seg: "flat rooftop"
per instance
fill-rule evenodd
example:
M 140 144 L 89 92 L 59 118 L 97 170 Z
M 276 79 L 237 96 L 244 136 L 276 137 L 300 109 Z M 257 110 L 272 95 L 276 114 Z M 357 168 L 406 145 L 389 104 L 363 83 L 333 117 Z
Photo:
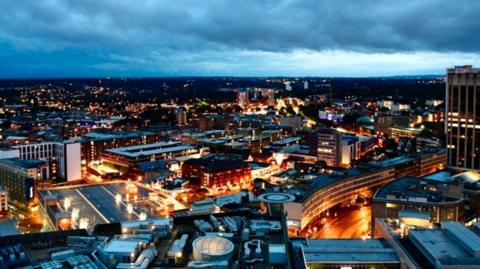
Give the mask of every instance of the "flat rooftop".
M 124 156 L 133 158 L 143 156 L 144 156 L 182 151 L 196 148 L 192 145 L 181 142 L 159 142 L 161 143 L 156 143 L 143 145 L 139 145 L 119 148 L 111 149 L 107 149 L 106 152 L 112 153 Z
M 303 250 L 306 263 L 336 263 L 334 264 L 343 263 L 353 264 L 356 263 L 362 264 L 367 263 L 377 263 L 382 264 L 387 263 L 391 263 L 395 264 L 400 262 L 394 250 L 387 245 L 384 241 L 375 239 L 364 240 L 360 239 L 305 239 L 303 246 Z
M 296 142 L 302 140 L 298 137 L 288 137 L 271 143 L 272 145 L 279 146 L 288 145 L 288 144 Z
M 10 158 L 1 160 L 0 159 L 0 163 L 3 163 L 12 166 L 20 167 L 25 169 L 29 169 L 37 167 L 46 164 L 45 161 L 40 160 L 36 159 L 26 160 L 18 158 Z
M 84 134 L 84 135 L 89 141 L 92 140 L 96 140 L 100 141 L 104 140 L 113 139 L 132 138 L 142 136 L 153 135 L 154 133 L 153 132 L 139 131 L 118 132 L 98 132 L 95 131 Z
M 126 200 L 127 192 L 126 190 L 127 182 L 115 182 L 106 184 L 77 186 L 64 187 L 48 190 L 39 190 L 39 196 L 40 200 L 44 200 L 49 197 L 56 197 L 61 205 L 67 196 L 71 202 L 70 209 L 75 208 L 79 210 L 79 218 L 88 218 L 89 222 L 89 228 L 93 228 L 97 224 L 112 223 L 136 220 L 139 220 L 142 212 L 146 213 L 148 217 L 156 217 L 148 204 L 148 198 L 151 191 L 136 184 L 137 190 L 136 197 L 132 212 L 128 213 Z M 59 213 L 63 213 L 63 207 L 48 207 L 52 214 Z M 116 194 L 120 194 L 123 201 L 116 202 Z M 133 199 L 135 195 L 129 195 Z M 162 198 L 164 198 L 161 194 L 157 194 Z
M 448 185 L 440 181 L 425 179 L 426 178 L 406 176 L 405 177 L 401 177 L 390 182 L 385 185 L 375 193 L 373 199 L 382 199 L 400 201 L 418 202 L 423 203 L 427 202 L 431 203 L 442 202 L 448 202 L 461 201 L 461 196 L 458 199 L 444 195 L 443 191 L 447 191 Z M 435 188 L 427 188 L 426 185 L 435 186 Z
M 473 256 L 457 240 L 443 230 L 437 229 L 415 229 L 410 231 L 409 236 L 416 244 L 420 244 L 422 248 L 426 248 L 430 255 L 433 255 L 436 259 L 463 258 L 472 258 Z M 478 236 L 475 236 L 479 241 L 480 239 Z
M 394 165 L 398 165 L 409 162 L 410 161 L 415 160 L 415 158 L 406 156 L 400 156 L 394 158 L 385 160 L 383 161 L 377 161 L 369 162 L 368 164 L 374 167 L 383 167 L 381 168 L 396 166 Z
M 424 178 L 439 181 L 446 182 L 450 182 L 452 177 L 455 173 L 451 170 L 441 170 L 425 176 L 424 177 Z
M 104 251 L 108 253 L 133 253 L 137 252 L 139 244 L 139 241 L 135 240 L 129 240 L 113 239 L 105 246 Z

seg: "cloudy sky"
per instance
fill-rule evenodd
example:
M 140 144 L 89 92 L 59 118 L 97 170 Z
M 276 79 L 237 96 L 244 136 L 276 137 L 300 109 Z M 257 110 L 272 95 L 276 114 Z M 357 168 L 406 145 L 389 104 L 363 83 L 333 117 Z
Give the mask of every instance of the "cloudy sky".
M 419 74 L 443 74 L 446 67 L 464 64 L 480 65 L 480 1 L 471 0 L 280 0 L 50 0 L 2 0 L 0 4 L 0 77 L 163 76 L 268 76 L 272 75 L 301 76 L 373 76 Z

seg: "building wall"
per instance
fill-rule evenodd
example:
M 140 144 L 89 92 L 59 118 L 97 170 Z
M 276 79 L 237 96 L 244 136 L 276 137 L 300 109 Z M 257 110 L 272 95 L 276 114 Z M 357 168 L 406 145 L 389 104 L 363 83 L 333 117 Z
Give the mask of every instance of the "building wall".
M 20 153 L 18 149 L 10 149 L 8 150 L 0 150 L 0 159 L 13 158 L 18 158 Z
M 35 190 L 34 179 L 26 176 L 27 172 L 19 173 L 18 170 L 8 165 L 0 163 L 0 186 L 7 190 L 10 198 L 14 201 L 18 202 L 25 205 L 33 199 L 35 195 Z
M 65 179 L 67 181 L 73 181 L 82 179 L 81 156 L 81 148 L 80 143 L 71 143 L 65 145 L 66 151 L 66 160 L 64 160 L 66 169 L 65 169 L 67 173 Z
M 445 165 L 445 151 L 435 153 L 422 155 L 411 161 L 393 166 L 374 169 L 356 176 L 348 177 L 339 180 L 332 184 L 328 185 L 309 194 L 303 201 L 301 229 L 305 229 L 310 222 L 322 217 L 323 214 L 332 207 L 339 204 L 349 202 L 352 198 L 366 190 L 376 189 L 388 183 L 401 176 L 423 176 L 425 171 L 432 171 Z M 423 162 L 421 160 L 430 160 Z
M 219 187 L 224 186 L 228 183 L 230 184 L 251 183 L 251 169 L 249 165 L 245 163 L 243 163 L 240 165 L 229 169 L 212 172 L 207 171 L 203 166 L 198 165 L 194 164 L 190 164 L 187 162 L 182 165 L 182 177 L 189 179 L 198 178 L 200 182 L 200 186 L 205 187 Z
M 480 69 L 468 66 L 458 67 L 447 70 L 446 101 L 446 126 L 448 159 L 448 165 L 454 167 L 466 169 L 480 169 L 480 92 Z
M 0 187 L 0 217 L 6 217 L 8 214 L 8 193 L 5 189 L 1 189 Z
M 331 184 L 312 193 L 303 203 L 302 217 L 301 224 L 301 229 L 305 229 L 310 222 L 322 217 L 324 213 L 332 207 L 339 204 L 351 201 L 353 196 L 354 197 L 363 191 L 382 186 L 394 179 L 394 169 L 390 168 L 366 173 L 358 176 L 345 178 L 336 182 L 335 184 Z
M 334 131 L 330 132 L 318 132 L 318 140 L 317 157 L 319 161 L 325 161 L 328 166 L 334 167 L 338 167 L 340 162 L 341 135 Z
M 119 137 L 117 138 L 92 140 L 88 140 L 81 142 L 81 152 L 82 164 L 85 165 L 93 161 L 99 161 L 101 158 L 101 154 L 104 150 L 108 149 L 124 147 L 138 145 L 142 145 L 154 143 L 158 142 L 161 138 L 157 135 L 139 135 L 134 137 L 130 136 L 123 138 Z
M 372 203 L 372 221 L 376 218 L 388 218 L 397 219 L 399 212 L 404 210 L 428 212 L 430 215 L 430 221 L 433 223 L 438 223 L 444 221 L 454 221 L 463 222 L 463 201 L 448 203 L 416 203 L 405 201 L 392 201 L 394 200 L 382 201 L 374 200 Z
M 408 116 L 391 115 L 379 115 L 374 118 L 374 127 L 376 132 L 385 133 L 390 133 L 390 128 L 395 126 L 404 127 L 408 127 L 410 122 L 410 120 Z

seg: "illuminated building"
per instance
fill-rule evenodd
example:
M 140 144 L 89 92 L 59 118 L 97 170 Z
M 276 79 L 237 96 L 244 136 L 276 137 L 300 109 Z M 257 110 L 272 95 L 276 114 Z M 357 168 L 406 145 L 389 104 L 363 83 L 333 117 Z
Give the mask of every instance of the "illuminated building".
M 317 133 L 318 144 L 317 153 L 317 159 L 320 161 L 325 161 L 326 165 L 333 167 L 338 167 L 340 159 L 341 151 L 341 134 L 335 130 L 326 128 L 321 128 Z
M 361 144 L 358 137 L 357 136 L 349 135 L 342 135 L 341 142 L 341 152 L 340 157 L 341 155 L 339 166 L 346 168 L 347 168 L 351 167 L 353 163 L 359 159 L 360 159 L 361 155 Z
M 137 225 L 139 225 L 146 219 L 150 219 L 159 215 L 160 211 L 171 207 L 175 210 L 182 210 L 186 207 L 173 199 L 169 199 L 164 196 L 160 196 L 158 192 L 146 188 L 142 185 L 126 182 L 117 182 L 100 185 L 83 185 L 71 186 L 68 188 L 53 188 L 40 190 L 38 197 L 38 211 L 44 225 L 43 230 L 50 230 L 79 229 L 93 230 L 96 225 L 127 221 L 138 221 Z
M 429 99 L 428 101 L 427 99 L 425 103 L 427 106 L 434 107 L 438 106 L 444 103 L 444 100 L 436 99 Z
M 295 137 L 289 136 L 291 137 L 286 137 L 280 140 L 278 140 L 273 142 L 269 145 L 263 148 L 264 149 L 268 151 L 276 152 L 289 149 L 294 149 L 296 150 L 300 149 L 300 144 L 299 146 L 300 141 L 300 137 Z M 281 164 L 280 162 L 279 165 Z
M 301 207 L 301 213 L 300 222 L 297 229 L 302 230 L 314 221 L 323 218 L 331 207 L 342 204 L 347 205 L 359 197 L 367 195 L 372 191 L 381 187 L 399 177 L 404 176 L 423 176 L 426 171 L 432 172 L 444 167 L 446 160 L 444 151 L 421 154 L 411 157 L 405 156 L 378 162 L 372 162 L 362 166 L 348 169 L 338 173 L 326 174 L 322 174 L 304 186 L 297 184 L 297 186 L 303 193 L 300 199 L 294 203 Z M 298 212 L 289 212 L 288 216 L 299 214 Z M 291 208 L 298 208 L 296 205 Z
M 196 159 L 192 159 L 185 161 L 182 167 L 182 177 L 189 179 L 199 179 L 199 185 L 203 187 L 211 187 L 215 186 L 220 187 L 225 186 L 227 183 L 233 185 L 250 185 L 251 181 L 251 169 L 249 164 L 245 162 L 241 156 L 237 155 L 217 155 L 216 154 Z
M 249 98 L 248 91 L 245 89 L 238 89 L 236 95 L 237 93 L 237 104 L 241 107 L 246 107 L 249 103 Z
M 80 140 L 81 146 L 81 152 L 82 164 L 85 165 L 93 161 L 99 161 L 101 153 L 108 149 L 147 144 L 158 142 L 160 138 L 159 136 L 152 132 L 138 131 L 116 132 L 97 132 L 91 132 L 84 135 L 84 139 Z
M 447 69 L 447 78 L 445 110 L 446 112 L 446 125 L 447 145 L 448 165 L 453 167 L 465 169 L 480 169 L 480 107 L 478 103 L 480 96 L 477 96 L 477 92 L 480 88 L 480 68 L 474 68 L 470 65 L 464 66 L 457 66 L 453 68 Z
M 473 227 L 467 228 L 461 223 L 449 221 L 441 222 L 438 227 L 421 227 L 411 226 L 402 222 L 393 221 L 389 219 L 380 219 L 376 218 L 375 223 L 376 227 L 374 237 L 385 240 L 395 251 L 402 263 L 402 268 L 414 269 L 421 268 L 478 268 L 480 263 L 480 236 L 479 238 L 480 226 L 477 222 Z
M 10 198 L 13 201 L 18 202 L 25 206 L 35 197 L 36 187 L 36 183 L 38 183 L 48 179 L 48 167 L 43 160 L 24 160 L 17 158 L 11 158 L 9 159 L 4 159 L 0 160 L 0 186 L 7 190 Z
M 298 116 L 294 115 L 296 116 L 285 116 L 280 118 L 279 126 L 283 127 L 287 127 L 291 128 L 295 130 L 301 129 L 303 125 L 303 121 L 302 117 Z
M 391 136 L 397 138 L 404 137 L 415 138 L 422 130 L 421 128 L 405 127 L 391 127 L 390 130 Z
M 376 106 L 380 108 L 387 108 L 388 110 L 392 110 L 394 105 L 394 102 L 391 100 L 381 100 L 376 102 Z
M 251 150 L 252 153 L 257 153 L 261 152 L 263 147 L 270 145 L 271 143 L 280 139 L 281 135 L 281 131 L 279 130 L 266 130 L 257 135 L 252 135 L 239 140 L 240 141 L 237 141 L 242 143 Z
M 80 143 L 74 142 L 67 141 L 63 142 L 46 142 L 18 145 L 13 147 L 19 150 L 20 158 L 25 160 L 38 159 L 46 161 L 49 166 L 49 172 L 52 179 L 59 179 L 63 181 L 73 181 L 81 179 L 81 156 Z
M 81 147 L 80 143 L 57 143 L 56 145 L 55 154 L 58 166 L 58 174 L 60 178 L 69 181 L 82 180 L 81 162 Z
M 8 192 L 4 189 L 0 187 L 0 218 L 6 217 L 8 214 Z
M 360 268 L 372 268 L 395 269 L 403 268 L 401 261 L 394 250 L 385 240 L 379 239 L 370 239 L 366 240 L 358 239 L 292 239 L 292 245 L 297 257 L 303 257 L 297 261 L 297 266 L 294 268 L 308 268 L 312 269 L 329 268 Z
M 265 104 L 269 106 L 274 106 L 276 102 L 275 97 L 275 92 L 273 89 L 263 88 L 261 91 L 262 99 L 263 99 Z
M 175 111 L 176 120 L 177 126 L 186 126 L 187 124 L 187 111 L 183 108 L 177 108 Z
M 182 142 L 160 142 L 158 143 L 132 146 L 105 150 L 101 155 L 101 160 L 103 164 L 113 167 L 123 173 L 125 177 L 130 177 L 135 178 L 143 175 L 139 168 L 142 163 L 153 163 L 160 160 L 178 160 L 183 161 L 195 157 L 199 158 L 202 154 L 204 149 Z
M 408 104 L 395 103 L 393 106 L 392 111 L 398 112 L 403 111 L 409 111 L 410 109 L 410 105 Z
M 377 191 L 372 199 L 372 221 L 376 218 L 385 218 L 398 219 L 400 211 L 412 211 L 428 213 L 430 218 L 430 223 L 438 223 L 442 221 L 456 221 L 463 222 L 464 201 L 463 196 L 463 185 L 458 181 L 446 182 L 448 181 L 439 181 L 430 179 L 413 177 L 412 176 L 399 178 L 385 185 Z
M 197 121 L 198 127 L 200 130 L 205 131 L 214 129 L 221 130 L 226 130 L 230 129 L 230 119 L 228 115 L 208 114 L 203 114 Z
M 390 128 L 393 127 L 408 127 L 410 123 L 410 119 L 409 116 L 395 115 L 385 115 L 381 114 L 374 117 L 374 128 L 376 132 L 381 133 L 390 133 Z

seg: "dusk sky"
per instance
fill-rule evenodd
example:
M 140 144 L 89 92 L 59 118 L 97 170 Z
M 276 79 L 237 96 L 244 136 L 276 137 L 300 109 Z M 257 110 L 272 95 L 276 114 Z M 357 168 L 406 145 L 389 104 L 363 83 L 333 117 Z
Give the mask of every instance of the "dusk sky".
M 384 0 L 380 1 L 360 0 L 349 1 L 329 0 L 193 0 L 189 1 L 177 0 L 58 0 L 16 1 L 5 0 L 0 2 L 0 78 L 19 77 L 172 76 L 377 76 L 431 74 L 443 74 L 448 66 L 468 64 L 480 66 L 480 1 L 454 0 L 439 1 L 431 0 Z

